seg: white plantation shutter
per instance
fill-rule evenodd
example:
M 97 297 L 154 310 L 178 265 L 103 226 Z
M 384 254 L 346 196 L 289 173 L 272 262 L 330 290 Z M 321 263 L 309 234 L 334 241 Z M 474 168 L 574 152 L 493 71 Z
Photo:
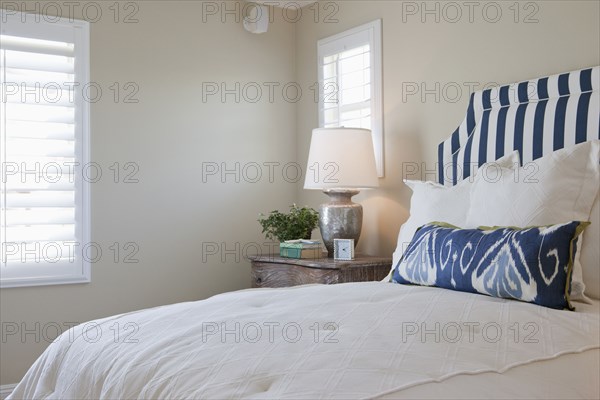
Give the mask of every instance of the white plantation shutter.
M 89 23 L 81 21 L 47 21 L 32 14 L 2 12 L 0 30 L 0 85 L 1 89 L 0 138 L 0 158 L 2 169 L 0 184 L 0 233 L 1 239 L 0 282 L 2 287 L 89 282 L 90 266 L 84 255 L 89 246 L 89 184 L 81 176 L 89 158 L 89 102 L 84 101 L 83 95 L 89 74 Z
M 376 161 L 379 176 L 383 177 L 383 142 L 381 58 L 381 21 L 377 20 L 331 37 L 318 41 L 318 49 L 320 94 L 319 107 L 319 121 L 320 127 L 352 127 L 370 129 L 373 135 L 373 141 Z

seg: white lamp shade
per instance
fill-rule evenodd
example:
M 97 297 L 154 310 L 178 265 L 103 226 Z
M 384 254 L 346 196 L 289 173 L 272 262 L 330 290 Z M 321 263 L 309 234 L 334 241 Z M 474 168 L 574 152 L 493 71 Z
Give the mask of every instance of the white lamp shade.
M 371 131 L 366 129 L 352 128 L 319 128 L 313 130 L 305 179 L 304 188 L 324 190 L 331 189 L 352 189 L 357 190 L 378 187 L 378 180 Z

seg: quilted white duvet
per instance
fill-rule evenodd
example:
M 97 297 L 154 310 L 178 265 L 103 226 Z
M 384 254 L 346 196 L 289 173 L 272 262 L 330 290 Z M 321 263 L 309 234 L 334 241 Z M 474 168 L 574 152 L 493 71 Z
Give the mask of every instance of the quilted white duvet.
M 368 282 L 327 286 L 315 285 L 281 289 L 256 289 L 223 294 L 202 301 L 170 305 L 111 317 L 78 326 L 60 336 L 33 365 L 10 398 L 87 399 L 148 399 L 261 398 L 284 399 L 402 397 L 420 386 L 478 374 L 483 379 L 540 364 L 559 363 L 565 378 L 571 368 L 584 368 L 596 378 L 574 396 L 597 395 L 597 351 L 600 346 L 598 305 L 577 305 L 577 312 L 553 310 L 530 304 L 434 288 Z M 469 393 L 479 398 L 494 390 L 497 397 L 507 397 L 512 387 L 479 385 Z M 541 385 L 537 394 L 544 393 L 544 385 L 536 381 L 518 384 Z M 576 364 L 585 359 L 588 365 Z

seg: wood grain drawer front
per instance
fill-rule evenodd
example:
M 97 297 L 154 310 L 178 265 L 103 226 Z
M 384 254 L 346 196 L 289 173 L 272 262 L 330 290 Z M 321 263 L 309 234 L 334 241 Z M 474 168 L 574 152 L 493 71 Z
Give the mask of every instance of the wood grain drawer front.
M 344 270 L 342 274 L 341 281 L 346 282 L 378 281 L 380 281 L 385 278 L 388 274 L 391 267 L 387 265 L 374 265 L 370 266 L 366 266 L 358 268 L 349 268 Z
M 318 283 L 327 284 L 331 284 L 340 282 L 340 271 L 338 270 L 309 268 L 295 265 L 283 264 L 254 262 L 252 265 L 252 287 L 269 287 L 273 288 L 280 287 L 284 287 Z

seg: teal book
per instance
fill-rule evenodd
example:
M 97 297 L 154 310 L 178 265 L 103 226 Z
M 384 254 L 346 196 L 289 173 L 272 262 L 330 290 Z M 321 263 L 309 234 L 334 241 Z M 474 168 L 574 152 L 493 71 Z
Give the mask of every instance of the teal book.
M 316 241 L 305 242 L 295 241 L 289 241 L 280 243 L 280 257 L 303 259 L 318 259 L 322 257 L 322 251 L 320 242 Z

